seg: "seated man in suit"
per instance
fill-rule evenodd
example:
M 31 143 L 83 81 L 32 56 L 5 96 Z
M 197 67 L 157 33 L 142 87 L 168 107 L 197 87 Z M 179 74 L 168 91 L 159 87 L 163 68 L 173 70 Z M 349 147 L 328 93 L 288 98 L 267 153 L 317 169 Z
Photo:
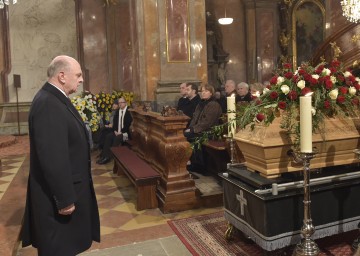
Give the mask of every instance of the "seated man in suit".
M 97 162 L 97 164 L 105 164 L 111 161 L 111 153 L 110 148 L 114 146 L 118 146 L 130 138 L 130 127 L 132 120 L 131 114 L 128 110 L 127 101 L 122 97 L 118 99 L 119 109 L 120 110 L 115 113 L 113 121 L 113 132 L 106 135 L 102 152 L 101 153 L 100 158 Z
M 178 101 L 177 108 L 178 112 L 179 110 L 183 111 L 186 104 L 187 105 L 189 101 L 189 99 L 187 97 L 187 84 L 185 83 L 181 83 L 179 87 L 180 89 L 180 97 Z
M 187 88 L 186 94 L 188 101 L 185 105 L 184 105 L 182 110 L 185 115 L 191 118 L 192 118 L 194 113 L 197 106 L 201 100 L 201 99 L 198 93 L 198 87 L 193 83 L 186 83 L 186 90 Z
M 119 106 L 118 101 L 118 99 L 117 99 L 113 102 L 112 107 L 112 111 L 109 119 L 109 123 L 106 124 L 100 129 L 98 138 L 96 142 L 97 144 L 97 148 L 101 150 L 102 150 L 104 145 L 105 139 L 107 134 L 112 133 L 113 133 L 113 120 L 116 113 L 118 113 Z

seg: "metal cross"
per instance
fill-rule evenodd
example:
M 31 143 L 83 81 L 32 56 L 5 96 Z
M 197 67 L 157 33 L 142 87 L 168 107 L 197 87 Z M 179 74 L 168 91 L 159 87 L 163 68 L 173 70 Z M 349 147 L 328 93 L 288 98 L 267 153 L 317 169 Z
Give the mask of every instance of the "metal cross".
M 247 201 L 244 197 L 243 191 L 241 190 L 240 189 L 240 194 L 236 194 L 236 197 L 237 199 L 240 203 L 241 211 L 241 215 L 244 216 L 244 206 L 247 205 Z

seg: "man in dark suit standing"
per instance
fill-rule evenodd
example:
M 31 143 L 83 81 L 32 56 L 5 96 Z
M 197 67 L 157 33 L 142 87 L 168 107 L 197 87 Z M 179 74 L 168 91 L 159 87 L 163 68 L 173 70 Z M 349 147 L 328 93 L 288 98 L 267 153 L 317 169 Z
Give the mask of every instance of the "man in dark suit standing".
M 111 153 L 110 148 L 114 146 L 118 146 L 130 138 L 130 126 L 132 122 L 132 118 L 131 114 L 128 110 L 127 102 L 122 96 L 118 101 L 119 107 L 119 111 L 115 113 L 113 123 L 113 132 L 106 135 L 104 144 L 103 149 L 100 155 L 100 159 L 97 162 L 97 164 L 105 164 L 111 161 Z
M 29 115 L 30 157 L 30 168 L 22 236 L 22 246 L 32 245 L 38 249 L 38 255 L 71 256 L 78 254 L 90 248 L 92 241 L 100 242 L 100 228 L 98 208 L 91 175 L 89 137 L 84 122 L 76 109 L 68 98 L 70 94 L 76 92 L 79 85 L 83 83 L 82 71 L 78 61 L 68 56 L 58 56 L 52 60 L 47 71 L 48 81 L 34 97 Z

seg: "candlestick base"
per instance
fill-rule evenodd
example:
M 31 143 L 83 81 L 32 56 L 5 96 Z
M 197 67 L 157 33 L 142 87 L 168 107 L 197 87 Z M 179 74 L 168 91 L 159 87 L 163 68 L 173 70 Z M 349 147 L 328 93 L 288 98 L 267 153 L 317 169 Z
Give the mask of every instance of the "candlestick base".
M 296 246 L 294 253 L 295 256 L 313 256 L 318 255 L 320 251 L 317 245 L 311 238 L 312 234 L 316 231 L 312 223 L 311 212 L 310 187 L 310 160 L 315 157 L 317 151 L 314 147 L 313 152 L 293 152 L 291 153 L 297 161 L 303 162 L 303 169 L 304 183 L 303 181 L 304 198 L 303 202 L 304 206 L 304 210 L 303 225 L 301 229 L 301 232 L 303 239 L 300 244 Z
M 310 240 L 303 239 L 305 240 L 300 244 L 297 245 L 295 251 L 295 256 L 313 256 L 318 255 L 320 251 L 319 248 L 315 242 L 310 239 Z

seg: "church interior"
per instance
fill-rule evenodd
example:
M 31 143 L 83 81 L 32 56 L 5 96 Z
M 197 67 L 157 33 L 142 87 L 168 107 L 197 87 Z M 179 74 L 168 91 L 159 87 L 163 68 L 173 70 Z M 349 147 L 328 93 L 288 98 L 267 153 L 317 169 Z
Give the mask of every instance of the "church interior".
M 339 144 L 325 144 L 316 137 L 312 142 L 319 151 L 289 151 L 289 144 L 276 149 L 274 145 L 284 141 L 283 135 L 273 129 L 256 133 L 237 129 L 238 135 L 229 131 L 220 141 L 210 140 L 203 146 L 208 174 L 190 172 L 187 167 L 192 148 L 183 133 L 190 119 L 175 110 L 180 97 L 179 86 L 183 83 L 192 83 L 198 86 L 209 84 L 224 96 L 226 81 L 268 84 L 272 85 L 275 74 L 288 65 L 292 66 L 291 76 L 300 76 L 303 63 L 318 67 L 318 63 L 341 63 L 344 72 L 341 78 L 347 81 L 347 72 L 353 72 L 352 85 L 346 84 L 349 96 L 343 96 L 346 100 L 360 95 L 359 77 L 360 37 L 360 1 L 320 0 L 54 0 L 28 0 L 6 1 L 0 0 L 0 245 L 1 255 L 28 256 L 37 255 L 34 247 L 21 248 L 20 233 L 24 209 L 29 163 L 28 115 L 34 96 L 47 80 L 46 70 L 51 60 L 57 55 L 68 55 L 79 61 L 85 80 L 76 93 L 72 95 L 74 101 L 88 95 L 99 99 L 103 95 L 126 98 L 132 110 L 132 138 L 124 147 L 130 150 L 115 156 L 111 162 L 101 165 L 97 164 L 97 151 L 94 147 L 91 154 L 91 167 L 100 213 L 102 243 L 94 243 L 90 249 L 81 255 L 247 255 L 356 255 L 359 244 L 360 206 L 357 202 L 360 189 L 359 155 L 360 121 L 352 123 L 334 122 L 326 128 L 330 141 L 340 140 Z M 226 245 L 212 251 L 201 247 L 213 247 L 203 241 L 212 231 L 201 232 L 202 240 L 197 247 L 181 235 L 178 220 L 214 214 L 222 212 L 220 232 Z M 129 170 L 125 158 L 135 155 L 137 164 L 150 172 L 155 172 L 155 177 Z M 253 140 L 267 148 L 261 153 L 255 146 L 243 147 L 238 140 Z M 99 104 L 99 119 L 105 119 L 110 111 Z M 336 93 L 338 104 L 344 85 Z M 265 137 L 266 142 L 259 142 L 259 137 Z M 313 181 L 314 189 L 309 188 Z

